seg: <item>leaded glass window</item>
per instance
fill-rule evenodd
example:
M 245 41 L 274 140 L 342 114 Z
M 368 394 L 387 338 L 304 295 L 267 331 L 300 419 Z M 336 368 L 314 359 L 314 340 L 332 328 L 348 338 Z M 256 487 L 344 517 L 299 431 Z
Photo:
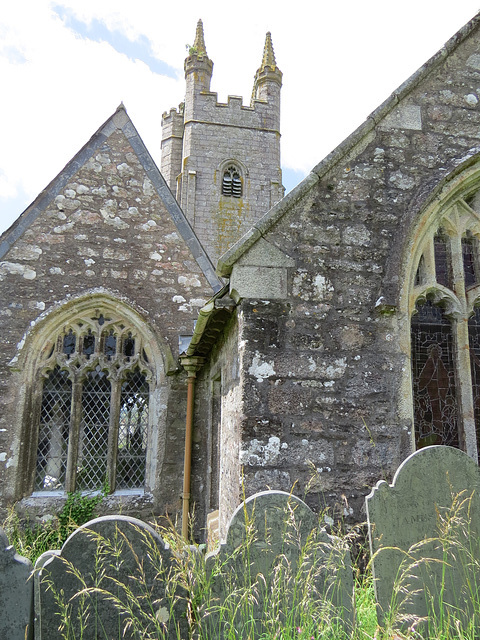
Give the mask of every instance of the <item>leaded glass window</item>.
M 466 201 L 460 199 L 438 216 L 436 225 L 425 225 L 426 233 L 415 250 L 410 299 L 411 329 L 411 361 L 415 442 L 416 448 L 434 444 L 448 445 L 464 449 L 473 457 L 477 457 L 480 449 L 480 312 L 477 307 L 480 303 L 480 289 L 478 279 L 478 237 L 480 233 L 480 216 Z
M 476 307 L 473 314 L 470 318 L 468 323 L 469 329 L 469 345 L 472 381 L 473 395 L 474 413 L 476 432 L 477 449 L 480 451 L 480 307 Z
M 64 486 L 69 438 L 69 430 L 71 415 L 72 384 L 67 371 L 57 366 L 48 374 L 44 383 L 40 419 L 37 458 L 36 479 L 35 483 L 37 487 L 41 487 L 47 490 L 55 490 Z
M 145 377 L 138 368 L 133 371 L 129 372 L 126 379 L 122 384 L 121 393 L 119 428 L 118 439 L 118 463 L 117 488 L 132 488 L 139 485 L 143 485 L 147 440 L 148 416 L 148 397 L 149 393 L 148 384 Z
M 34 487 L 35 491 L 93 491 L 108 487 L 110 491 L 126 489 L 140 490 L 144 487 L 146 456 L 148 440 L 150 383 L 152 372 L 141 337 L 121 319 L 96 312 L 75 320 L 55 338 L 56 347 L 49 351 L 40 373 L 44 377 L 38 435 L 38 445 Z
M 459 447 L 458 437 L 456 389 L 452 327 L 442 308 L 427 301 L 417 306 L 417 312 L 412 319 L 412 354 L 414 397 L 415 435 L 417 448 L 435 444 L 440 444 Z
M 476 270 L 476 241 L 469 235 L 462 238 L 462 249 L 464 273 L 465 285 L 467 287 L 473 286 L 477 283 Z
M 451 274 L 451 262 L 449 241 L 443 229 L 439 229 L 434 238 L 435 267 L 436 277 L 436 282 L 446 287 L 450 287 L 452 279 Z
M 113 330 L 109 330 L 111 331 L 105 336 L 104 347 L 104 352 L 108 359 L 109 359 L 116 354 L 117 342 L 116 337 L 114 334 Z
M 107 483 L 107 459 L 111 396 L 111 383 L 106 374 L 98 364 L 94 371 L 89 371 L 82 385 L 82 416 L 80 428 L 80 442 L 76 476 L 76 490 L 95 490 Z

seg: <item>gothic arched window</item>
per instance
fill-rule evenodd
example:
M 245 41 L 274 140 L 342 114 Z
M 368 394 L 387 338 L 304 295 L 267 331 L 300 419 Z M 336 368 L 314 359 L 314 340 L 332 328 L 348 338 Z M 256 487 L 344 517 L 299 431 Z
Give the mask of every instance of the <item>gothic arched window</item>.
M 243 194 L 242 178 L 239 170 L 236 166 L 232 165 L 226 168 L 223 173 L 222 186 L 222 195 L 229 197 L 241 198 Z
M 38 374 L 43 377 L 34 486 L 34 491 L 92 491 L 107 487 L 109 491 L 127 489 L 139 490 L 144 487 L 149 417 L 149 404 L 151 372 L 141 336 L 121 318 L 97 312 L 79 316 L 53 338 L 54 346 L 42 362 Z
M 434 444 L 441 444 L 459 447 L 475 458 L 480 448 L 480 328 L 480 293 L 478 237 L 480 233 L 480 217 L 473 207 L 473 201 L 459 198 L 429 224 L 416 254 L 416 273 L 410 295 L 411 321 L 411 358 L 415 439 L 416 448 Z

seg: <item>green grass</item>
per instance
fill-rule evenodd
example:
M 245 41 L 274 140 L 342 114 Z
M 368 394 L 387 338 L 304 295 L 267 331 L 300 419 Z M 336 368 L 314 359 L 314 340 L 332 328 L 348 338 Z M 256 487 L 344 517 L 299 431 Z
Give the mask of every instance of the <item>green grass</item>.
M 366 640 L 373 637 L 376 630 L 376 617 L 371 578 L 368 574 L 357 581 L 356 588 L 358 623 L 354 629 L 344 631 L 340 611 L 327 603 L 338 584 L 335 566 L 330 562 L 337 557 L 337 543 L 344 549 L 345 541 L 311 535 L 300 545 L 295 528 L 285 534 L 291 538 L 282 553 L 266 562 L 270 571 L 251 575 L 249 569 L 250 546 L 257 542 L 254 531 L 247 535 L 244 543 L 230 556 L 219 556 L 209 561 L 198 547 L 186 544 L 173 528 L 158 527 L 158 532 L 173 550 L 173 565 L 168 571 L 152 544 L 147 554 L 157 580 L 168 581 L 169 588 L 160 602 L 152 597 L 152 571 L 139 560 L 126 581 L 118 580 L 117 568 L 128 556 L 133 557 L 137 551 L 130 546 L 128 535 L 119 532 L 113 539 L 106 539 L 94 532 L 84 531 L 96 545 L 95 580 L 81 575 L 73 564 L 65 561 L 65 570 L 78 580 L 78 590 L 73 598 L 67 598 L 45 570 L 42 576 L 57 612 L 63 640 L 76 640 L 87 635 L 85 619 L 98 628 L 98 639 L 110 637 L 95 609 L 100 598 L 117 608 L 122 624 L 121 637 L 155 640 L 171 638 L 246 640 Z M 179 597 L 187 610 L 188 632 L 168 635 L 165 620 L 175 623 Z M 230 584 L 231 590 L 221 591 L 232 574 L 233 565 L 237 579 Z M 147 546 L 152 543 L 145 538 Z
M 325 541 L 312 535 L 300 543 L 294 526 L 285 532 L 286 547 L 259 574 L 249 574 L 251 545 L 260 542 L 247 521 L 245 541 L 231 556 L 206 560 L 201 548 L 186 544 L 173 527 L 157 527 L 158 532 L 171 547 L 174 560 L 166 578 L 166 568 L 153 546 L 147 554 L 157 580 L 168 581 L 169 587 L 161 602 L 151 598 L 151 572 L 139 561 L 125 584 L 116 578 L 116 569 L 127 555 L 136 556 L 127 536 L 122 534 L 112 541 L 86 531 L 85 535 L 94 535 L 97 547 L 96 574 L 102 578 L 92 585 L 72 564 L 65 569 L 78 577 L 79 590 L 69 601 L 45 578 L 55 600 L 64 640 L 82 639 L 85 629 L 79 621 L 87 620 L 102 629 L 101 620 L 91 608 L 100 596 L 117 608 L 122 627 L 120 636 L 156 640 L 168 637 L 165 620 L 172 621 L 180 603 L 187 612 L 187 632 L 175 632 L 173 637 L 197 640 L 309 640 L 416 640 L 425 637 L 441 640 L 477 640 L 480 636 L 480 591 L 475 578 L 480 574 L 480 554 L 462 514 L 470 507 L 467 499 L 454 502 L 452 509 L 440 512 L 438 537 L 430 539 L 405 552 L 405 564 L 399 570 L 390 612 L 383 618 L 383 628 L 378 626 L 371 565 L 361 571 L 357 568 L 355 582 L 355 622 L 353 628 L 343 627 L 341 612 L 327 604 L 338 580 L 333 562 L 338 558 L 336 545 L 352 544 L 351 535 Z M 74 525 L 72 515 L 83 518 L 92 505 L 79 504 L 78 499 L 72 497 L 67 518 L 67 510 L 51 529 L 22 528 L 12 515 L 5 528 L 19 553 L 30 552 L 32 558 L 41 551 L 60 547 L 63 539 Z M 427 605 L 427 615 L 415 615 L 410 608 L 411 600 L 406 596 L 419 576 L 430 574 L 439 567 L 440 582 L 436 591 L 422 593 Z M 450 571 L 460 569 L 464 582 L 453 606 L 448 592 Z M 326 545 L 331 544 L 331 564 L 326 553 Z M 110 637 L 107 632 L 99 632 L 98 639 Z

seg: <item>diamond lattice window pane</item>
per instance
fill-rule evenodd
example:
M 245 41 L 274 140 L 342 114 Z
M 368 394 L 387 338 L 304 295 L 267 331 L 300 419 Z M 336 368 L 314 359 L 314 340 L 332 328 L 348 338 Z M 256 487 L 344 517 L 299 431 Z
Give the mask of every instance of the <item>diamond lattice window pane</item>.
M 120 489 L 143 488 L 145 480 L 145 470 L 148 424 L 148 413 L 149 387 L 145 377 L 138 368 L 128 374 L 126 379 L 122 386 L 119 431 L 116 488 Z
M 68 372 L 57 367 L 49 375 L 44 384 L 43 390 L 39 432 L 35 484 L 35 490 L 50 491 L 63 489 L 65 485 L 65 476 L 71 413 L 72 384 L 68 377 Z
M 76 490 L 95 490 L 103 488 L 107 475 L 108 436 L 110 416 L 111 396 L 111 385 L 106 373 L 97 366 L 95 370 L 91 371 L 84 383 L 82 397 L 82 418 L 80 432 L 79 454 L 77 464 Z

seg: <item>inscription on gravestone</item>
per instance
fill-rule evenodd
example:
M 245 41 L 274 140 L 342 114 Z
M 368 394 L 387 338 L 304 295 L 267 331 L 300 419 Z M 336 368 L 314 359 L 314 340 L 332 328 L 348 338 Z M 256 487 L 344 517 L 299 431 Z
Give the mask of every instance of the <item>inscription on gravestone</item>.
M 218 609 L 209 618 L 209 637 L 223 639 L 233 626 L 240 633 L 239 625 L 248 621 L 249 626 L 242 631 L 244 637 L 260 638 L 261 634 L 288 623 L 294 630 L 298 625 L 295 616 L 311 617 L 314 621 L 328 614 L 341 628 L 348 629 L 353 626 L 353 581 L 349 551 L 338 538 L 328 535 L 319 525 L 318 518 L 302 500 L 290 494 L 278 491 L 267 491 L 252 496 L 233 513 L 227 532 L 227 539 L 216 552 L 207 556 L 207 575 L 211 576 L 212 592 L 218 603 Z
M 471 585 L 477 585 L 480 577 L 480 475 L 478 466 L 461 450 L 444 446 L 430 446 L 415 452 L 398 468 L 391 485 L 383 481 L 379 482 L 366 499 L 370 544 L 372 555 L 379 623 L 383 623 L 387 614 L 394 617 L 406 616 L 408 626 L 423 617 L 427 620 L 420 625 L 430 631 L 442 613 L 468 623 L 473 608 Z

